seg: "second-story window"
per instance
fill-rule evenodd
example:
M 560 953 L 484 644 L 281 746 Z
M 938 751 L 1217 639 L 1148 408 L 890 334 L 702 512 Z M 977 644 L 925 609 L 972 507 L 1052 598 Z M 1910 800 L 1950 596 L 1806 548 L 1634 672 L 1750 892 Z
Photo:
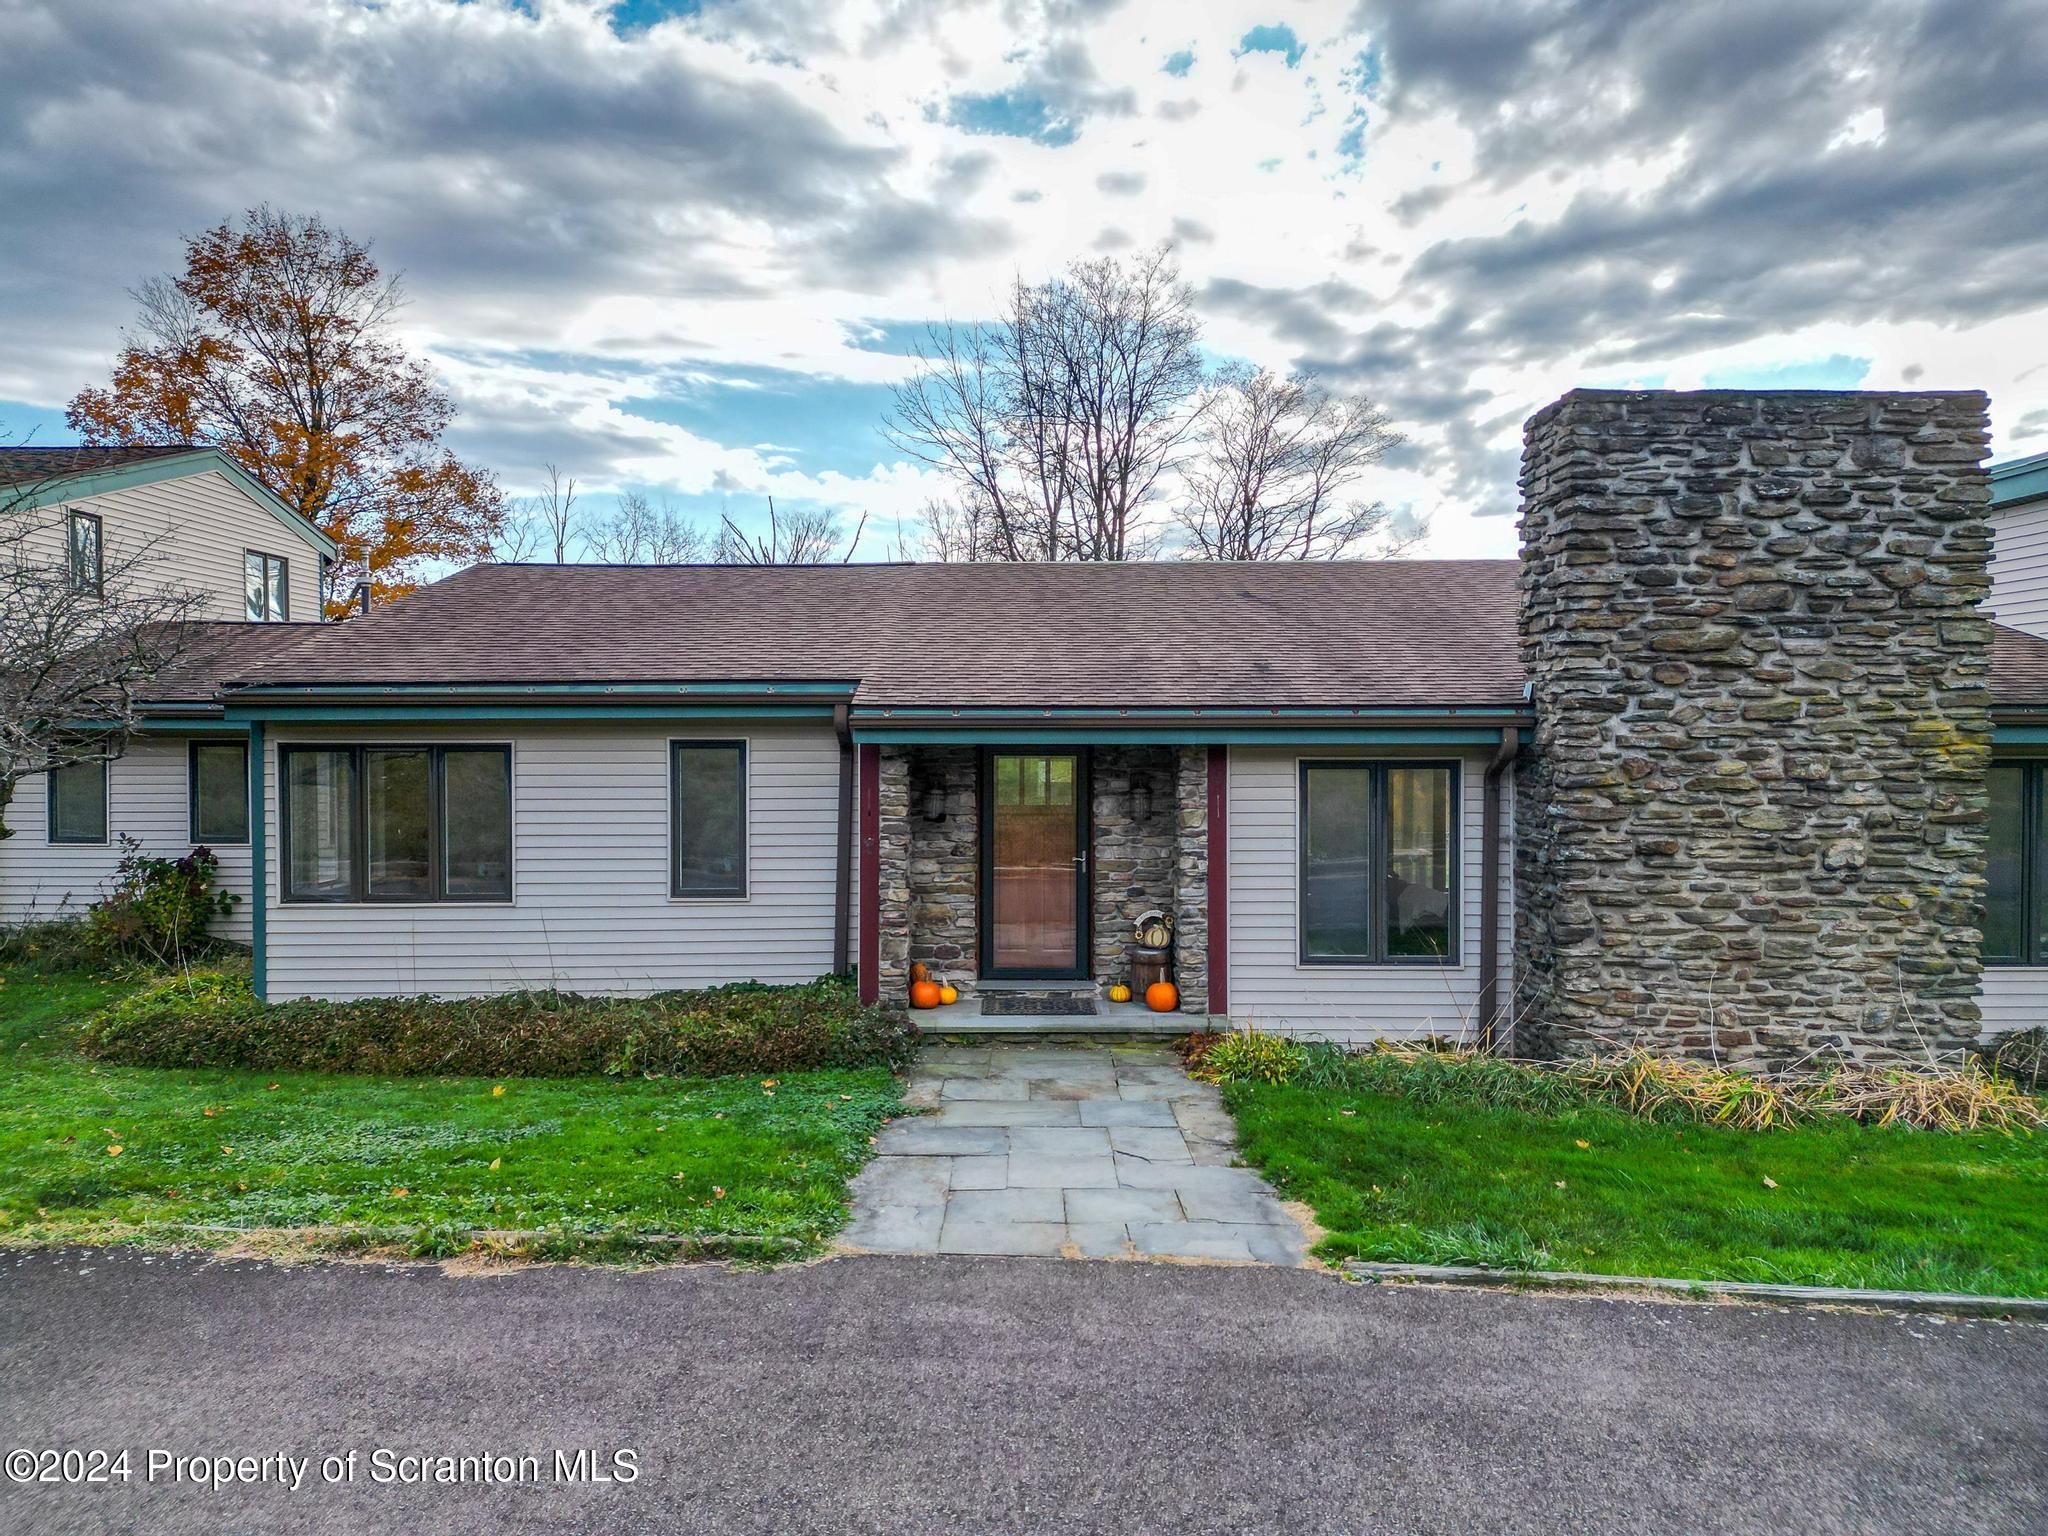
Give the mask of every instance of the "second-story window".
M 102 527 L 100 518 L 94 514 L 72 511 L 68 516 L 68 553 L 70 586 L 73 591 L 97 596 L 103 593 Z
M 245 601 L 247 618 L 252 621 L 284 621 L 288 619 L 288 565 L 284 558 L 251 551 L 245 553 Z

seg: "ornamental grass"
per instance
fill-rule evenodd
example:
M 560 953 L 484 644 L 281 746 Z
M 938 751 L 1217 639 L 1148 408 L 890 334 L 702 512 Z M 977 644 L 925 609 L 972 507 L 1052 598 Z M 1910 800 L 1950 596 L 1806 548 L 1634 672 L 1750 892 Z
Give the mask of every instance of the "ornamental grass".
M 1593 1105 L 1615 1108 L 1645 1121 L 1712 1125 L 1757 1132 L 1784 1130 L 1827 1116 L 1869 1125 L 1946 1132 L 1978 1131 L 2028 1132 L 2048 1126 L 2048 1106 L 2009 1077 L 1970 1059 L 1954 1068 L 1850 1067 L 1803 1073 L 1759 1074 L 1641 1049 L 1556 1062 L 1516 1061 L 1443 1040 L 1379 1041 L 1358 1051 L 1246 1029 L 1194 1038 L 1184 1050 L 1192 1074 L 1213 1082 L 1295 1083 L 1307 1087 L 1385 1093 L 1413 1101 L 1559 1114 Z

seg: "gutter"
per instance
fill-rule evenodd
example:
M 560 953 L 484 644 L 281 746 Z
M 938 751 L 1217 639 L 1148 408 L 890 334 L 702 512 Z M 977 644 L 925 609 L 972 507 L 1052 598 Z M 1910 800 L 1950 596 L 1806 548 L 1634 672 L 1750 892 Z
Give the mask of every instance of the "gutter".
M 1479 960 L 1478 1018 L 1481 1048 L 1490 1054 L 1499 1050 L 1501 1043 L 1497 1037 L 1499 974 L 1499 894 L 1501 854 L 1502 788 L 1505 771 L 1519 750 L 1519 731 L 1510 728 L 1501 730 L 1499 746 L 1484 772 L 1482 795 L 1481 902 Z
M 833 706 L 834 727 L 838 742 L 838 805 L 834 899 L 833 966 L 835 975 L 845 975 L 850 968 L 848 928 L 851 900 L 851 859 L 854 805 L 854 745 L 847 704 Z

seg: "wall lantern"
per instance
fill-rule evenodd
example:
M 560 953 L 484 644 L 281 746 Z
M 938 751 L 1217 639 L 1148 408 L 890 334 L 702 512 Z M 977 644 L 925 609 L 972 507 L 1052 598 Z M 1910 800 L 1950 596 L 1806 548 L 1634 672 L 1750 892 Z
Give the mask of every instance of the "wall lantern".
M 922 805 L 922 815 L 926 821 L 935 823 L 945 821 L 945 795 L 943 787 L 934 785 L 925 792 Z
M 1152 798 L 1149 785 L 1141 782 L 1134 783 L 1131 794 L 1131 815 L 1134 820 L 1142 822 L 1150 819 L 1152 811 Z

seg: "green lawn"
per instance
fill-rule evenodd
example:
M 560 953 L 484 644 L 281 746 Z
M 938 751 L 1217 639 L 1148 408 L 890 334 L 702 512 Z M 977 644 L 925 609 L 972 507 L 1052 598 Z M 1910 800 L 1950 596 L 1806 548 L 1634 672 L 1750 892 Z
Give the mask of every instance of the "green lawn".
M 1653 1124 L 1600 1108 L 1555 1116 L 1412 1101 L 1356 1090 L 1241 1084 L 1223 1090 L 1238 1122 L 1246 1158 L 1314 1210 L 1328 1235 L 1318 1252 L 1325 1258 L 1583 1270 L 1603 1273 L 2048 1296 L 2048 1136 L 1914 1132 L 1825 1123 L 1771 1133 Z
M 49 1244 L 70 1241 L 232 1242 L 243 1229 L 296 1229 L 296 1246 L 393 1247 L 427 1255 L 496 1248 L 539 1256 L 788 1258 L 816 1251 L 845 1220 L 847 1179 L 865 1162 L 876 1127 L 901 1104 L 895 1079 L 883 1068 L 789 1074 L 778 1079 L 387 1079 L 325 1075 L 96 1067 L 68 1051 L 65 1027 L 119 992 L 117 986 L 77 972 L 44 973 L 0 970 L 0 1242 Z M 472 1237 L 492 1233 L 540 1234 L 514 1243 Z

